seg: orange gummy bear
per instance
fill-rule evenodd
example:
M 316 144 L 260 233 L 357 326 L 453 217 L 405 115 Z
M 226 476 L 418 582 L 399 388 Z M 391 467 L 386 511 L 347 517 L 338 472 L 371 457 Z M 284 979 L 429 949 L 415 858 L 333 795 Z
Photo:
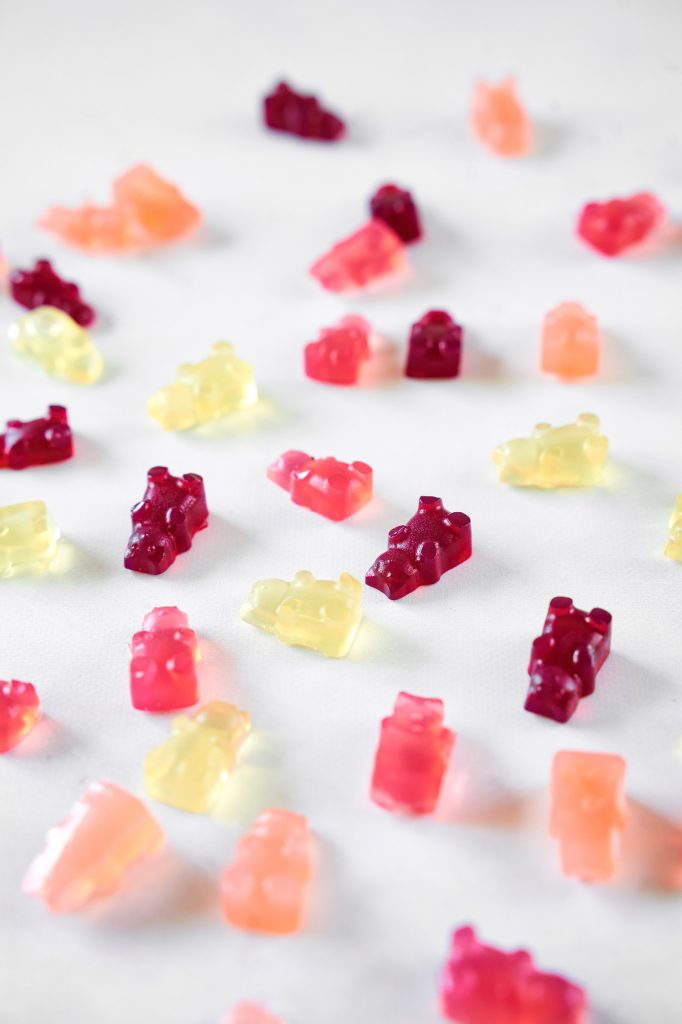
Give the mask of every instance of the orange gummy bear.
M 528 116 L 517 95 L 514 78 L 507 78 L 497 86 L 481 82 L 477 83 L 474 92 L 470 114 L 471 128 L 483 145 L 497 155 L 504 157 L 520 157 L 528 154 L 531 147 L 531 128 Z
M 541 339 L 541 369 L 565 379 L 571 379 L 596 374 L 599 365 L 601 342 L 601 335 L 597 319 L 579 304 L 574 302 L 564 302 L 547 313 L 544 320 Z

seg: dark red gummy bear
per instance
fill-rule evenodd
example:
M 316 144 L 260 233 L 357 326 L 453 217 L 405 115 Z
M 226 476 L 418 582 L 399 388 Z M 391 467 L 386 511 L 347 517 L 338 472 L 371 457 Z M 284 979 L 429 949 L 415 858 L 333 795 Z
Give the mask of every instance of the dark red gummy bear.
M 370 201 L 370 208 L 371 216 L 384 222 L 406 243 L 412 242 L 421 238 L 422 230 L 417 207 L 409 191 L 405 190 L 394 184 L 387 184 L 380 187 L 372 197 Z
M 286 83 L 282 82 L 263 100 L 264 121 L 269 128 L 309 139 L 324 141 L 336 141 L 345 134 L 345 124 L 338 116 L 322 107 L 315 96 L 298 93 L 290 88 Z
M 463 330 L 446 311 L 431 310 L 411 326 L 408 347 L 408 354 L 405 372 L 406 376 L 419 379 L 450 378 L 458 376 L 460 369 Z
M 461 512 L 448 513 L 439 497 L 423 496 L 419 500 L 418 512 L 406 523 L 390 530 L 388 549 L 377 558 L 366 574 L 365 583 L 380 591 L 392 600 L 400 599 L 419 587 L 437 582 L 442 574 L 468 559 L 472 554 L 471 521 L 469 516 Z
M 79 288 L 75 283 L 64 281 L 54 270 L 47 259 L 36 260 L 33 270 L 13 270 L 10 276 L 10 286 L 13 299 L 26 308 L 32 309 L 45 305 L 52 306 L 68 314 L 75 322 L 84 327 L 91 325 L 95 319 L 95 310 L 82 300 Z
M 644 241 L 661 223 L 665 216 L 665 210 L 656 197 L 649 193 L 641 193 L 628 198 L 615 198 L 604 203 L 596 202 L 588 203 L 580 213 L 577 228 L 578 235 L 591 246 L 604 255 L 610 257 L 618 256 L 627 249 Z
M 207 526 L 208 514 L 203 478 L 196 474 L 188 473 L 180 477 L 173 476 L 166 467 L 159 466 L 151 468 L 147 475 L 147 486 L 143 500 L 137 503 L 131 510 L 133 529 L 124 558 L 125 567 L 134 571 L 154 575 L 164 573 L 173 563 L 177 555 L 190 549 L 194 534 Z
M 18 470 L 31 466 L 43 465 L 64 461 L 73 456 L 73 441 L 66 408 L 59 405 L 50 405 L 46 416 L 30 421 L 23 421 L 16 419 L 7 421 L 5 433 L 0 435 L 0 468 Z
M 594 692 L 596 674 L 604 663 L 610 651 L 612 615 L 603 609 L 594 607 L 589 613 L 576 608 L 569 597 L 556 597 L 551 600 L 541 636 L 533 641 L 528 671 L 531 678 L 524 709 L 564 724 L 572 717 L 580 699 Z

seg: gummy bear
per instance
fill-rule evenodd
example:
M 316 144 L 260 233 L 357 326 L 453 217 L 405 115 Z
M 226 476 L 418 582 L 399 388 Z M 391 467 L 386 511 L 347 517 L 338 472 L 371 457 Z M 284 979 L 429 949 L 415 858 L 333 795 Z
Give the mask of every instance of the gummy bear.
M 301 94 L 293 90 L 284 82 L 280 82 L 273 91 L 263 99 L 263 115 L 266 126 L 271 129 L 313 140 L 329 142 L 338 140 L 344 136 L 346 129 L 344 122 L 336 115 L 322 106 L 314 95 Z
M 365 581 L 367 585 L 380 591 L 392 600 L 400 599 L 420 587 L 437 582 L 445 572 L 467 560 L 472 554 L 471 523 L 470 517 L 461 512 L 447 512 L 439 497 L 421 496 L 417 512 L 406 524 L 395 527 L 388 534 L 388 550 L 379 555 L 366 574 Z
M 579 751 L 561 751 L 555 754 L 552 770 L 550 828 L 550 835 L 559 840 L 563 874 L 569 877 L 576 877 L 586 882 L 606 882 L 614 876 L 620 857 L 620 848 L 626 813 L 624 786 L 626 763 L 623 758 L 617 755 Z
M 405 273 L 409 267 L 403 243 L 397 234 L 381 220 L 371 219 L 361 228 L 335 245 L 311 267 L 310 272 L 327 291 L 344 292 L 362 288 L 377 280 L 389 275 Z
M 577 227 L 577 233 L 587 244 L 603 255 L 609 257 L 619 256 L 628 249 L 646 240 L 661 226 L 666 216 L 665 209 L 655 196 L 649 193 L 639 193 L 628 198 L 617 198 L 604 202 L 592 202 L 585 205 L 579 216 Z
M 372 197 L 370 201 L 370 214 L 372 218 L 381 220 L 391 228 L 405 244 L 420 240 L 422 233 L 420 219 L 416 205 L 409 191 L 405 190 L 394 184 L 387 184 L 380 187 Z
M 550 310 L 545 317 L 542 331 L 541 346 L 541 369 L 565 379 L 572 379 L 595 374 L 599 366 L 601 342 L 601 335 L 597 319 L 578 303 L 566 302 Z
M 136 252 L 178 240 L 196 230 L 202 221 L 200 211 L 185 199 L 177 188 L 146 165 L 141 164 L 133 167 L 113 181 L 113 204 L 103 207 L 87 203 L 78 210 L 56 207 L 49 209 L 39 222 L 39 226 L 51 231 L 64 241 L 90 252 L 101 253 Z
M 299 930 L 302 922 L 306 892 L 312 877 L 313 843 L 305 818 L 288 810 L 271 809 L 260 814 L 249 831 L 237 843 L 233 863 L 224 870 L 221 880 L 222 909 L 226 921 L 235 927 L 271 934 L 290 934 Z
M 190 549 L 194 535 L 208 525 L 208 515 L 203 478 L 196 474 L 188 473 L 176 478 L 163 466 L 155 466 L 148 471 L 146 492 L 143 499 L 132 508 L 131 515 L 133 529 L 124 558 L 125 567 L 134 571 L 154 575 L 163 573 L 173 564 L 177 555 Z
M 31 466 L 44 465 L 68 460 L 73 454 L 73 441 L 66 408 L 58 405 L 50 405 L 46 416 L 30 421 L 23 421 L 16 419 L 7 421 L 5 433 L 0 435 L 0 467 L 18 470 Z
M 177 381 L 160 389 L 147 401 L 147 409 L 150 416 L 161 424 L 163 430 L 174 431 L 183 430 L 224 417 L 238 410 L 255 404 L 257 400 L 257 388 L 250 365 L 236 356 L 232 345 L 226 342 L 218 342 L 212 345 L 210 356 L 195 364 L 187 363 L 177 368 Z
M 157 607 L 147 614 L 142 622 L 142 630 L 134 634 L 131 644 L 130 685 L 132 703 L 135 708 L 148 711 L 168 711 L 188 707 L 196 703 L 199 697 L 196 665 L 200 657 L 196 636 L 193 630 L 189 628 L 187 615 L 176 607 Z
M 78 910 L 99 898 L 110 895 L 121 885 L 129 868 L 141 859 L 158 854 L 164 845 L 164 836 L 161 828 L 142 802 L 127 791 L 106 780 L 92 783 L 64 821 L 48 831 L 44 849 L 31 864 L 23 882 L 23 892 L 42 900 L 52 912 L 66 913 Z
M 95 321 L 95 310 L 83 301 L 78 285 L 64 280 L 56 273 L 49 260 L 41 259 L 36 261 L 33 270 L 14 270 L 10 277 L 11 294 L 15 301 L 30 310 L 45 305 L 61 310 L 67 314 L 81 327 L 88 327 Z
M 534 965 L 532 956 L 525 950 L 508 952 L 480 943 L 473 928 L 465 926 L 453 932 L 450 954 L 441 973 L 440 988 L 441 1012 L 446 1019 L 462 1024 L 586 1024 L 588 1002 L 584 989 L 560 976 L 539 971 Z
M 332 457 L 316 458 L 299 451 L 291 450 L 282 454 L 267 470 L 268 478 L 289 492 L 293 503 L 306 507 L 334 521 L 341 521 L 356 513 L 372 499 L 373 475 L 371 467 L 362 462 L 344 463 Z
M 560 487 L 591 486 L 599 481 L 606 462 L 608 450 L 608 439 L 600 432 L 600 420 L 595 414 L 581 413 L 574 424 L 553 428 L 547 423 L 537 423 L 531 437 L 511 440 L 497 447 L 493 453 L 493 460 L 498 468 L 499 481 L 507 484 L 551 489 Z
M 235 768 L 238 753 L 251 728 L 250 718 L 246 712 L 222 701 L 214 701 L 201 707 L 194 716 L 180 715 L 173 719 L 171 737 L 162 745 L 151 750 L 145 758 L 144 772 L 146 791 L 150 797 L 183 810 L 198 814 L 208 814 Z
M 443 378 L 452 378 L 459 375 L 463 332 L 461 326 L 457 324 L 447 312 L 439 310 L 430 310 L 411 326 L 405 375 L 412 378 L 426 379 Z
M 15 351 L 22 357 L 39 365 L 50 376 L 77 384 L 92 384 L 99 380 L 103 373 L 104 362 L 86 330 L 78 325 L 68 314 L 50 306 L 42 306 L 26 314 L 10 326 L 9 337 Z
M 501 157 L 522 157 L 529 153 L 531 146 L 531 128 L 528 116 L 517 95 L 514 78 L 507 78 L 497 86 L 479 82 L 475 87 L 470 115 L 472 130 L 486 148 Z
M 664 555 L 669 558 L 678 561 L 682 561 L 682 494 L 678 494 L 676 498 L 669 522 L 669 536 L 664 551 Z
M 335 327 L 321 329 L 319 340 L 306 344 L 304 352 L 304 368 L 307 376 L 318 381 L 340 385 L 356 385 L 363 363 L 369 359 L 370 353 L 369 341 L 372 333 L 369 323 L 359 316 L 348 316 L 341 319 Z
M 0 577 L 7 577 L 20 572 L 46 572 L 57 557 L 59 534 L 52 522 L 44 501 L 30 501 L 28 502 L 0 507 Z
M 385 809 L 416 815 L 431 814 L 437 803 L 443 778 L 455 741 L 455 734 L 444 726 L 444 706 L 441 699 L 424 698 L 401 692 L 397 697 L 393 713 L 382 720 L 379 745 L 376 753 L 371 788 L 371 799 Z
M 23 740 L 33 728 L 40 714 L 40 702 L 34 686 L 30 683 L 14 680 L 6 681 L 0 680 L 0 754 L 8 752 Z
M 283 1020 L 271 1014 L 263 1007 L 257 1004 L 249 1002 L 250 1003 L 241 1003 L 236 1006 L 225 1016 L 221 1020 L 220 1024 L 286 1024 Z

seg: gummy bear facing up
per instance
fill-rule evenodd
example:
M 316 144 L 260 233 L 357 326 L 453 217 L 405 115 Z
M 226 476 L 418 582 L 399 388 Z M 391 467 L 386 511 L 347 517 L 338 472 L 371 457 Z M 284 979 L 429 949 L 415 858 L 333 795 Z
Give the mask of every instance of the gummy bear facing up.
M 41 306 L 20 318 L 10 326 L 9 337 L 14 351 L 23 358 L 38 365 L 50 376 L 73 383 L 86 385 L 97 382 L 102 375 L 104 367 L 103 358 L 93 343 L 88 332 L 77 324 L 68 314 L 50 306 Z
M 23 740 L 33 728 L 36 723 L 40 713 L 40 702 L 34 686 L 30 683 L 14 680 L 6 681 L 0 680 L 0 754 L 8 752 Z
M 507 78 L 498 86 L 480 82 L 475 87 L 470 115 L 471 125 L 474 133 L 487 149 L 501 157 L 520 157 L 528 154 L 531 147 L 531 128 L 528 116 L 517 95 L 514 78 Z
M 500 482 L 517 486 L 526 486 L 551 489 L 561 487 L 592 486 L 598 482 L 605 466 L 608 452 L 608 440 L 600 431 L 600 420 L 595 414 L 581 413 L 574 424 L 553 428 L 547 423 L 537 423 L 531 437 L 511 440 L 497 447 L 493 453 L 493 460 L 497 467 Z
M 178 555 L 190 549 L 194 535 L 208 525 L 208 515 L 203 478 L 196 474 L 188 473 L 176 478 L 163 465 L 149 469 L 147 476 L 147 486 L 144 498 L 131 509 L 131 516 L 133 528 L 124 557 L 124 566 L 133 571 L 154 575 L 163 573 L 172 565 Z
M 270 1013 L 260 1004 L 250 1003 L 241 1003 L 236 1006 L 225 1016 L 221 1018 L 220 1024 L 286 1024 L 281 1018 L 276 1017 Z
M 28 309 L 32 309 L 42 306 L 50 306 L 61 310 L 67 314 L 82 327 L 89 327 L 95 320 L 95 310 L 82 300 L 78 285 L 64 280 L 56 273 L 49 260 L 39 259 L 32 270 L 13 270 L 10 277 L 10 287 L 12 296 L 16 302 Z
M 544 318 L 541 341 L 541 369 L 565 379 L 572 379 L 595 374 L 599 366 L 601 343 L 601 334 L 596 317 L 589 313 L 579 303 L 565 302 L 549 311 Z
M 265 124 L 268 128 L 312 140 L 330 142 L 339 140 L 345 133 L 345 124 L 338 116 L 323 107 L 314 95 L 301 94 L 290 88 L 285 82 L 281 82 L 263 101 L 263 115 Z
M 326 290 L 340 293 L 362 288 L 384 277 L 405 273 L 409 267 L 403 243 L 397 234 L 381 220 L 372 219 L 360 229 L 335 245 L 311 267 L 310 272 Z
M 131 644 L 130 682 L 131 698 L 134 707 L 141 710 L 162 712 L 191 706 L 197 702 L 199 697 L 196 665 L 200 657 L 196 636 L 193 630 L 189 628 L 187 615 L 176 607 L 157 607 L 144 617 L 141 631 L 134 634 Z
M 682 494 L 678 494 L 676 498 L 669 522 L 669 536 L 664 551 L 664 555 L 671 559 L 682 562 Z
M 17 470 L 32 466 L 44 465 L 68 460 L 73 454 L 73 441 L 66 408 L 58 405 L 50 405 L 46 416 L 30 421 L 8 420 L 4 434 L 0 434 L 0 468 L 7 468 Z
M 463 330 L 446 311 L 430 310 L 411 326 L 408 347 L 408 353 L 405 373 L 407 377 L 422 379 L 434 379 L 453 378 L 459 375 L 462 345 Z
M 59 534 L 52 522 L 44 501 L 30 501 L 28 502 L 0 507 L 0 577 L 6 577 L 20 573 L 42 573 L 48 570 L 57 557 Z
M 595 250 L 607 257 L 616 257 L 649 238 L 664 222 L 666 215 L 665 209 L 655 196 L 649 193 L 639 193 L 628 198 L 617 198 L 604 202 L 592 202 L 587 204 L 580 213 L 577 226 L 577 234 Z
M 369 343 L 372 331 L 370 324 L 359 316 L 346 316 L 334 327 L 322 329 L 318 340 L 308 343 L 304 350 L 304 366 L 306 375 L 312 379 L 338 385 L 353 385 L 357 383 L 362 366 L 370 358 L 370 347 Z
M 375 192 L 370 201 L 370 214 L 372 218 L 381 220 L 389 226 L 405 244 L 420 240 L 422 231 L 418 210 L 410 192 L 394 184 L 387 184 L 382 186 Z
M 267 470 L 267 477 L 289 492 L 293 503 L 306 507 L 334 521 L 341 521 L 356 513 L 371 500 L 373 475 L 371 467 L 361 462 L 345 463 L 331 457 L 323 458 L 314 458 L 303 452 L 291 450 L 282 454 Z

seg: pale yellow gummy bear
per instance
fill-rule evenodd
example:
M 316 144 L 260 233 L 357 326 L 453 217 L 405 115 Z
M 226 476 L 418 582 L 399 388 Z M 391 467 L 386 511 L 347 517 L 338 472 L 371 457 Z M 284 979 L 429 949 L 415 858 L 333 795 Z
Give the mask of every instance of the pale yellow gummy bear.
M 0 507 L 0 576 L 5 577 L 21 572 L 46 572 L 57 555 L 57 542 L 60 535 L 51 520 L 46 505 L 42 500 L 28 502 Z
M 38 364 L 49 376 L 79 384 L 93 384 L 101 377 L 104 367 L 103 358 L 92 342 L 89 333 L 64 312 L 51 306 L 41 306 L 31 311 L 11 325 L 9 335 L 12 346 L 19 355 Z
M 682 562 L 682 494 L 678 494 L 675 501 L 669 521 L 669 535 L 668 540 L 664 549 L 664 555 L 671 559 Z
M 593 485 L 598 482 L 606 462 L 608 450 L 608 439 L 600 432 L 600 420 L 595 414 L 581 413 L 574 424 L 554 428 L 548 423 L 537 423 L 530 438 L 513 439 L 497 447 L 493 453 L 493 460 L 498 467 L 499 481 L 513 485 L 551 488 Z
M 177 431 L 186 429 L 221 418 L 256 403 L 258 397 L 256 384 L 250 365 L 236 356 L 232 345 L 227 342 L 218 342 L 212 345 L 210 355 L 196 364 L 186 363 L 177 368 L 177 381 L 162 388 L 148 399 L 147 408 L 149 415 L 168 431 Z

